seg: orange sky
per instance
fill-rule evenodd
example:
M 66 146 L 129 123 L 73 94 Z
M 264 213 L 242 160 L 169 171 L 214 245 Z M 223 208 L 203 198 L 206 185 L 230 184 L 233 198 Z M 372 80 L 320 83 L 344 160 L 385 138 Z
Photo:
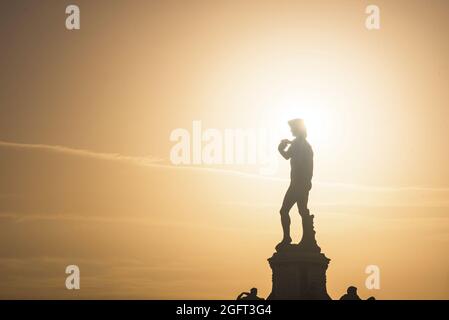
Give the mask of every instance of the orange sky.
M 288 130 L 284 121 L 293 116 L 304 117 L 309 127 L 309 139 L 315 151 L 315 170 L 309 208 L 315 216 L 318 243 L 331 261 L 328 272 L 328 292 L 337 299 L 349 285 L 356 285 L 362 297 L 374 296 L 385 299 L 449 299 L 449 194 L 448 109 L 449 4 L 445 1 L 202 1 L 76 1 L 81 10 L 81 30 L 65 30 L 65 1 L 17 1 L 0 3 L 0 274 L 0 298 L 150 298 L 233 299 L 240 292 L 256 285 L 264 298 L 270 293 L 271 272 L 267 262 L 281 236 L 278 210 L 288 183 L 289 164 L 276 154 L 276 171 L 270 175 L 260 174 L 260 164 L 176 166 L 170 162 L 170 133 L 179 127 L 192 131 L 192 121 L 201 120 L 203 128 Z M 381 30 L 369 32 L 364 25 L 366 5 L 374 3 L 381 8 Z M 81 291 L 65 290 L 65 266 L 76 263 L 81 269 Z M 364 286 L 366 265 L 379 265 L 381 273 L 381 290 L 369 291 Z M 291 212 L 296 230 L 300 222 L 295 209 Z

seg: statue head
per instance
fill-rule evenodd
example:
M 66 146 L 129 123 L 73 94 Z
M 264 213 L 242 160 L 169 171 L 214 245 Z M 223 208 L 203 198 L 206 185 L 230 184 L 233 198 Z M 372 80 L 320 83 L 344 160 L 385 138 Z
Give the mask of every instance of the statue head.
M 307 136 L 307 132 L 305 124 L 303 119 L 296 118 L 298 119 L 293 119 L 289 121 L 288 122 L 289 125 L 293 136 L 301 138 L 306 138 Z
M 256 296 L 257 296 L 257 292 L 258 292 L 257 288 L 251 288 L 250 290 L 250 294 Z

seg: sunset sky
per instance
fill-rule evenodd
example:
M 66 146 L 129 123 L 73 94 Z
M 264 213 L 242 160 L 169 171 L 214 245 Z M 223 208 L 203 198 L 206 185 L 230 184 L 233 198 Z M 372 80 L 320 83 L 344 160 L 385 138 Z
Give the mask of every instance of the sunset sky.
M 358 287 L 361 297 L 375 296 L 380 299 L 449 299 L 449 40 L 449 2 L 445 0 L 345 1 L 226 0 L 34 1 L 0 1 L 0 298 L 234 299 L 240 292 L 256 286 L 263 298 L 271 291 L 271 270 L 267 261 L 282 236 L 279 209 L 289 182 L 289 165 L 277 152 L 277 140 L 267 142 L 268 157 L 276 169 L 270 174 L 261 173 L 262 163 L 174 165 L 169 157 L 175 142 L 169 140 L 174 129 L 183 128 L 192 133 L 193 121 L 201 121 L 203 129 L 228 130 L 267 130 L 289 139 L 287 119 L 304 117 L 314 152 L 315 168 L 309 206 L 315 217 L 318 244 L 331 260 L 327 274 L 327 287 L 331 298 L 338 299 L 350 284 Z M 65 268 L 72 263 L 81 269 L 81 290 L 70 291 L 65 288 Z M 65 26 L 65 7 L 76 3 L 81 11 L 81 29 L 69 31 Z M 365 29 L 365 7 L 370 4 L 380 6 L 381 30 Z M 364 286 L 367 265 L 378 265 L 381 273 L 380 290 L 369 290 Z M 295 207 L 291 211 L 294 241 L 300 240 L 300 220 Z

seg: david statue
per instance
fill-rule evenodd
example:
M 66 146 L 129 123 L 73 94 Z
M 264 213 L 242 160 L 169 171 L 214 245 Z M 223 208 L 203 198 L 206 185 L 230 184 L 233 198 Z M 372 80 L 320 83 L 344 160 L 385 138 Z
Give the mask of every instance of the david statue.
M 313 166 L 313 151 L 307 140 L 307 131 L 303 119 L 293 119 L 288 122 L 294 139 L 290 141 L 286 139 L 282 140 L 278 147 L 279 152 L 286 160 L 290 160 L 291 168 L 291 181 L 283 200 L 282 206 L 280 210 L 283 238 L 281 242 L 276 245 L 276 251 L 268 261 L 272 271 L 272 290 L 267 299 L 271 300 L 317 300 L 326 300 L 331 299 L 327 292 L 326 285 L 326 272 L 330 260 L 321 252 L 321 248 L 317 245 L 313 221 L 314 216 L 310 214 L 308 207 L 308 197 L 312 186 Z M 302 240 L 297 244 L 292 244 L 292 239 L 290 233 L 290 221 L 289 211 L 296 204 L 302 220 Z
M 310 215 L 308 207 L 308 199 L 312 184 L 311 182 L 313 174 L 313 151 L 311 146 L 307 140 L 307 131 L 303 119 L 293 119 L 288 122 L 294 139 L 292 140 L 285 139 L 281 141 L 278 147 L 279 152 L 286 160 L 290 160 L 291 170 L 290 176 L 291 180 L 289 187 L 284 197 L 281 209 L 280 208 L 281 221 L 283 232 L 283 239 L 276 247 L 277 252 L 283 248 L 291 244 L 292 240 L 290 233 L 290 228 L 291 220 L 289 214 L 291 208 L 296 204 L 300 215 L 302 219 L 303 233 L 302 239 L 299 244 L 300 248 L 313 251 L 320 251 L 315 239 L 315 233 L 313 229 L 313 215 Z

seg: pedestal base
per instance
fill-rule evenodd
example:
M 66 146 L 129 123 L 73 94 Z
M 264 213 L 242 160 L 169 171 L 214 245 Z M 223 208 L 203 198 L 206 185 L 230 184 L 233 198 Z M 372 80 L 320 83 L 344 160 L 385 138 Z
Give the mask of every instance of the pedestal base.
M 331 299 L 327 292 L 326 285 L 326 272 L 330 259 L 320 252 L 304 250 L 301 246 L 291 244 L 284 247 L 268 259 L 272 272 L 272 283 L 273 281 L 272 291 L 268 298 L 272 300 L 329 300 Z

